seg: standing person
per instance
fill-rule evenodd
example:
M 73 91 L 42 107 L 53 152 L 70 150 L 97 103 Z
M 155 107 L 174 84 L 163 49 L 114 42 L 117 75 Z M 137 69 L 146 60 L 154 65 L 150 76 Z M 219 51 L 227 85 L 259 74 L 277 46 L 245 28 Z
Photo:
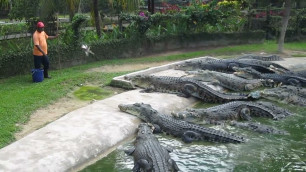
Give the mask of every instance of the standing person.
M 47 39 L 53 39 L 58 37 L 58 35 L 54 36 L 48 36 L 44 31 L 44 23 L 42 22 L 38 22 L 37 25 L 37 29 L 34 33 L 33 36 L 34 50 L 33 48 L 34 63 L 35 69 L 40 69 L 41 65 L 41 63 L 44 67 L 44 78 L 51 78 L 48 73 L 49 65 L 49 59 L 47 55 Z

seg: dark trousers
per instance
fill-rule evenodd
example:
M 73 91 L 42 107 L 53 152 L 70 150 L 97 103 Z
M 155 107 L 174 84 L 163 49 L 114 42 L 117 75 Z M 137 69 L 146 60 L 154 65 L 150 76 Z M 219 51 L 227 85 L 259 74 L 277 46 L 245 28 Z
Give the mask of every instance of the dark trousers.
M 49 58 L 46 56 L 38 56 L 34 55 L 34 65 L 35 69 L 40 69 L 42 64 L 44 66 L 44 70 L 48 70 L 49 68 Z
M 45 78 L 49 78 L 48 72 L 49 66 L 49 58 L 46 56 L 38 56 L 34 55 L 34 63 L 35 69 L 40 69 L 42 64 L 44 67 L 44 76 Z

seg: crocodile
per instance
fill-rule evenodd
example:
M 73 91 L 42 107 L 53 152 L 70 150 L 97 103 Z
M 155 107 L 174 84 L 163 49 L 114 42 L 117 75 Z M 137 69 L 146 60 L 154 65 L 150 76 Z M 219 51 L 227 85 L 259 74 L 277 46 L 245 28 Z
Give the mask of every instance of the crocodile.
M 302 69 L 304 70 L 298 70 L 294 71 L 284 72 L 284 73 L 292 75 L 294 75 L 306 78 L 306 69 Z
M 275 105 L 268 103 L 262 102 L 256 103 L 258 102 L 238 101 L 234 101 L 225 104 L 219 105 L 204 109 L 200 108 L 201 109 L 187 109 L 184 111 L 176 113 L 171 114 L 176 118 L 185 120 L 189 122 L 202 123 L 208 122 L 209 123 L 216 124 L 223 123 L 219 121 L 232 120 L 246 120 L 251 121 L 251 116 L 258 117 L 266 117 L 271 118 L 275 120 L 278 120 L 290 115 L 292 114 L 286 110 L 280 111 L 278 107 L 274 107 Z
M 233 134 L 222 131 L 219 131 L 211 128 L 207 128 L 196 124 L 189 123 L 185 121 L 176 119 L 169 115 L 163 114 L 157 111 L 150 106 L 152 105 L 141 103 L 136 103 L 134 104 L 121 104 L 118 106 L 121 111 L 131 114 L 135 116 L 148 123 L 153 124 L 154 128 L 154 132 L 164 132 L 171 135 L 182 139 L 186 143 L 190 143 L 193 141 L 210 141 L 214 142 L 233 143 L 240 143 L 245 142 L 244 138 Z
M 221 86 L 230 90 L 237 91 L 248 91 L 259 88 L 259 87 L 266 86 L 273 87 L 274 85 L 273 81 L 272 80 L 268 80 L 256 79 L 249 80 L 235 76 L 236 75 L 219 72 L 206 70 L 200 70 L 196 71 L 189 71 L 186 73 L 194 75 L 192 78 L 202 81 L 210 81 Z
M 265 73 L 274 73 L 276 72 L 271 68 L 271 67 L 275 69 L 275 68 L 280 71 L 286 72 L 290 72 L 290 70 L 279 64 L 267 61 L 258 60 L 254 59 L 239 59 L 239 62 L 242 63 L 251 64 L 261 66 L 263 66 L 270 70 L 271 71 Z M 252 65 L 248 66 L 251 67 L 252 67 Z M 253 69 L 255 69 L 254 67 Z M 262 72 L 264 73 L 266 72 Z
M 175 69 L 180 70 L 193 70 L 197 69 L 208 70 L 223 72 L 230 73 L 234 72 L 233 67 L 251 67 L 261 72 L 266 73 L 273 73 L 275 72 L 268 67 L 264 65 L 262 65 L 264 61 L 260 62 L 258 61 L 260 60 L 245 59 L 217 59 L 219 60 L 215 60 L 199 61 L 200 60 L 192 61 L 188 61 L 182 64 L 177 65 L 176 64 Z
M 255 99 L 263 98 L 268 99 L 274 101 L 279 101 L 279 102 L 291 104 L 301 106 L 306 106 L 306 88 L 300 87 L 289 86 L 285 85 L 287 86 L 283 86 L 275 88 L 266 89 L 259 91 L 255 91 L 250 93 L 249 96 L 254 98 Z
M 231 121 L 229 124 L 232 126 L 244 129 L 249 129 L 249 130 L 263 134 L 274 134 L 285 135 L 289 135 L 289 133 L 287 131 L 279 130 L 274 127 L 258 123 L 259 122 L 243 122 Z
M 263 55 L 265 56 L 253 54 L 245 54 L 236 58 L 239 59 L 255 59 L 265 61 L 283 61 L 284 59 L 277 55 Z
M 200 99 L 206 102 L 219 103 L 231 101 L 236 100 L 247 100 L 251 98 L 247 94 L 239 93 L 225 93 L 219 92 L 204 84 L 196 80 L 184 77 L 172 77 L 164 76 L 142 75 L 137 75 L 133 76 L 126 77 L 124 78 L 131 81 L 134 85 L 145 89 L 144 92 L 150 92 L 154 91 L 167 93 L 176 94 L 180 96 L 188 97 L 192 96 Z
M 233 69 L 235 70 L 234 74 L 240 77 L 251 79 L 263 79 L 267 80 L 268 79 L 272 80 L 276 83 L 282 84 L 285 85 L 301 86 L 305 87 L 306 85 L 306 78 L 296 75 L 289 74 L 283 73 L 285 74 L 269 73 L 262 73 L 255 70 L 249 67 L 242 68 L 234 67 Z
M 171 152 L 171 150 L 161 145 L 157 138 L 154 136 L 151 127 L 146 123 L 141 123 L 138 127 L 138 131 L 136 139 L 134 143 L 134 147 L 131 149 L 125 151 L 127 154 L 133 156 L 134 160 L 134 166 L 132 171 L 134 172 L 143 171 L 166 172 L 175 172 L 179 171 L 179 169 L 175 161 L 170 157 L 169 152 Z

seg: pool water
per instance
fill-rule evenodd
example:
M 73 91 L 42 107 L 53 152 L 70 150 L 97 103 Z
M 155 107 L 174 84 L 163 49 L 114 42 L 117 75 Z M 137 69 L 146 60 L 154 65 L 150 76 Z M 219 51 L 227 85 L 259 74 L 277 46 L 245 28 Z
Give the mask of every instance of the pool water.
M 243 136 L 248 139 L 246 143 L 238 144 L 208 143 L 210 142 L 195 142 L 190 144 L 186 144 L 179 139 L 164 134 L 156 135 L 162 145 L 173 147 L 173 152 L 169 154 L 176 162 L 181 171 L 188 172 L 216 171 L 220 172 L 225 171 L 251 172 L 264 171 L 306 171 L 306 107 L 300 107 L 278 104 L 283 107 L 288 109 L 296 114 L 279 121 L 275 121 L 271 119 L 258 118 L 254 118 L 256 121 L 273 126 L 281 130 L 287 131 L 290 135 L 276 135 L 255 133 L 247 130 L 235 128 L 227 125 L 209 126 L 218 129 L 222 129 Z M 114 172 L 129 172 L 133 167 L 133 157 L 126 155 L 123 150 L 131 148 L 133 144 L 132 142 L 120 146 L 114 151 L 106 157 L 98 161 L 94 164 L 82 170 L 84 172 L 93 172 L 97 171 Z M 200 107 L 201 105 L 196 106 Z

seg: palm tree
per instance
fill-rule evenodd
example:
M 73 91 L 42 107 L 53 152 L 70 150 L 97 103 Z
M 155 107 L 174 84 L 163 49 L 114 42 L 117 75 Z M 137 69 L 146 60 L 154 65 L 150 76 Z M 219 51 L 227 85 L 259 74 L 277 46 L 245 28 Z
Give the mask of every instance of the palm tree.
M 119 5 L 120 7 L 122 10 L 122 11 L 127 12 L 132 12 L 138 9 L 140 4 L 140 1 L 142 0 L 109 0 L 109 2 L 114 8 L 114 3 L 116 3 L 118 7 Z
M 8 8 L 11 9 L 12 5 L 12 0 L 0 0 L 0 7 Z

